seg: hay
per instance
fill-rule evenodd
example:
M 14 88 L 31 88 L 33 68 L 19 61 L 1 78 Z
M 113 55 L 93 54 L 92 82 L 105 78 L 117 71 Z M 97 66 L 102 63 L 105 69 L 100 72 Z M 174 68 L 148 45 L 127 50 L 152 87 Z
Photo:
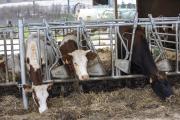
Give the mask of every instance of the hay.
M 61 97 L 50 98 L 48 102 L 49 110 L 43 114 L 39 114 L 37 108 L 34 103 L 30 96 L 30 107 L 28 111 L 25 111 L 23 108 L 22 99 L 16 97 L 12 95 L 0 96 L 0 119 L 4 119 L 23 120 L 21 119 L 36 120 L 40 119 L 47 120 L 103 120 L 101 119 L 110 120 L 108 119 L 117 120 L 121 119 L 124 120 L 143 120 L 160 119 L 158 120 L 165 119 L 179 119 L 180 115 L 180 90 L 179 86 L 175 86 L 174 89 L 177 99 L 176 103 L 167 103 L 160 100 L 153 92 L 150 86 L 146 86 L 145 88 L 141 88 L 131 89 L 125 88 L 110 92 L 101 92 L 95 93 L 93 92 L 76 94 L 78 93 L 72 93 L 66 97 L 59 96 Z

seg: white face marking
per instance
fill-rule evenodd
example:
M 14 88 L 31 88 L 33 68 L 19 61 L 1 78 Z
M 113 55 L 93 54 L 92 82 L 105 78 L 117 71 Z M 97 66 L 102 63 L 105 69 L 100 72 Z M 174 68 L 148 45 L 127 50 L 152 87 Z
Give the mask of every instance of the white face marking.
M 40 68 L 39 61 L 39 57 L 37 45 L 36 41 L 29 41 L 28 44 L 26 54 L 26 58 L 30 59 L 29 60 L 29 64 L 33 66 L 32 67 L 36 70 L 35 71 Z M 27 65 L 28 69 L 30 69 L 29 65 L 28 67 Z
M 38 108 L 40 113 L 41 113 L 47 110 L 48 109 L 47 104 L 47 102 L 46 102 L 49 95 L 48 91 L 47 91 L 49 84 L 43 84 L 45 85 L 41 85 L 35 86 L 33 84 L 32 88 L 35 92 L 38 102 L 39 106 L 39 108 Z M 33 98 L 35 101 L 35 97 L 33 94 Z M 36 104 L 36 101 L 35 102 Z
M 80 50 L 76 50 L 71 53 L 68 54 L 71 55 L 73 58 L 73 63 L 75 70 L 77 77 L 78 75 L 79 80 L 84 80 L 89 79 L 89 76 L 87 72 L 87 64 L 88 60 L 86 56 L 86 54 L 90 51 L 88 50 L 89 51 Z

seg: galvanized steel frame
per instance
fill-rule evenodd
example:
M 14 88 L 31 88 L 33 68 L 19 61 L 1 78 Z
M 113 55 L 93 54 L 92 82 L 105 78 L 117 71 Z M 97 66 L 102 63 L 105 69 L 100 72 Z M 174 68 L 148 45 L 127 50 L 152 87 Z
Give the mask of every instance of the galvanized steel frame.
M 22 85 L 26 84 L 25 64 L 25 57 L 24 46 L 25 48 L 24 41 L 24 27 L 28 27 L 30 31 L 34 31 L 47 30 L 46 33 L 50 28 L 50 30 L 59 29 L 68 29 L 73 28 L 77 30 L 77 32 L 79 32 L 85 27 L 89 29 L 89 28 L 100 27 L 106 27 L 110 29 L 110 33 L 109 33 L 111 37 L 110 42 L 110 46 L 112 54 L 112 64 L 113 62 L 114 64 L 114 59 L 118 57 L 117 56 L 115 57 L 113 52 L 117 52 L 117 48 L 116 51 L 114 47 L 113 41 L 117 41 L 117 37 L 113 38 L 113 34 L 115 34 L 111 31 L 113 30 L 117 33 L 118 33 L 118 29 L 116 29 L 120 26 L 133 26 L 134 24 L 133 20 L 127 20 L 118 19 L 114 20 L 110 20 L 94 21 L 83 21 L 83 25 L 81 21 L 66 21 L 52 22 L 48 22 L 44 21 L 43 23 L 33 23 L 27 24 L 25 23 L 21 20 L 18 21 L 19 34 L 20 46 L 20 50 L 21 70 L 21 81 L 22 83 L 18 86 L 22 87 Z M 153 18 L 154 22 L 156 25 L 167 24 L 175 24 L 176 26 L 176 42 L 172 42 L 172 43 L 176 43 L 176 49 L 173 50 L 176 52 L 177 57 L 179 52 L 180 42 L 180 32 L 179 28 L 180 24 L 180 18 L 178 17 L 162 17 L 160 18 Z M 90 80 L 99 80 L 124 79 L 128 79 L 140 77 L 145 77 L 142 75 L 125 75 L 121 76 L 121 75 L 114 72 L 112 72 L 112 76 L 94 77 L 90 78 Z M 137 21 L 137 25 L 145 26 L 145 27 L 152 24 L 149 18 L 138 18 Z M 180 74 L 179 69 L 179 65 L 178 61 L 179 61 L 178 57 L 176 59 L 176 71 L 172 72 L 167 72 L 167 75 L 178 75 Z M 27 109 L 28 107 L 28 101 L 25 93 L 23 89 L 23 98 L 24 108 Z M 69 80 L 63 79 L 57 79 L 52 81 L 56 82 L 72 82 L 75 80 L 73 79 L 67 79 Z M 0 86 L 11 85 L 18 84 L 16 83 L 10 83 L 8 82 L 7 84 L 5 83 L 1 85 Z M 113 63 L 112 65 L 112 71 L 115 71 L 115 68 Z M 51 82 L 51 81 L 47 80 L 43 82 Z M 78 38 L 81 36 L 77 36 Z

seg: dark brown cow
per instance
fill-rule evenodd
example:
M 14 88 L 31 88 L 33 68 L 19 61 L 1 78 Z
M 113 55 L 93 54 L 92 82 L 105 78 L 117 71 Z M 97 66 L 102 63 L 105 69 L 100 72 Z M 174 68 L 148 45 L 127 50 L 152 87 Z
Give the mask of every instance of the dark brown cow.
M 171 17 L 178 16 L 178 15 L 180 12 L 179 8 L 180 2 L 179 0 L 137 0 L 137 5 L 138 13 L 139 17 L 143 17 L 144 18 L 148 17 L 148 14 L 152 14 L 155 17 L 162 16 Z
M 90 51 L 92 50 L 86 50 L 78 49 L 77 42 L 76 43 L 77 36 L 73 34 L 70 34 L 66 35 L 60 45 L 60 51 L 62 55 L 62 59 L 66 65 L 67 65 L 72 76 L 78 75 L 76 76 L 80 79 L 78 80 L 85 80 L 89 79 L 89 76 L 87 70 L 87 64 L 88 60 L 92 60 L 96 58 L 96 54 L 92 52 Z
M 147 41 L 145 37 L 144 30 L 140 27 L 138 27 L 135 34 L 135 39 L 133 47 L 132 59 L 131 64 L 131 73 L 136 74 L 142 74 L 146 76 L 147 76 L 148 80 L 150 80 L 150 81 L 152 88 L 154 91 L 160 98 L 165 99 L 170 97 L 173 93 L 173 92 L 165 74 L 157 69 L 157 67 L 154 61 L 150 51 L 149 48 Z M 120 32 L 121 34 L 126 32 L 131 33 L 132 33 L 132 28 L 130 27 L 120 27 Z M 124 37 L 128 39 L 128 46 L 130 46 L 131 42 L 131 34 L 124 34 Z M 121 50 L 121 49 L 119 46 L 119 54 Z

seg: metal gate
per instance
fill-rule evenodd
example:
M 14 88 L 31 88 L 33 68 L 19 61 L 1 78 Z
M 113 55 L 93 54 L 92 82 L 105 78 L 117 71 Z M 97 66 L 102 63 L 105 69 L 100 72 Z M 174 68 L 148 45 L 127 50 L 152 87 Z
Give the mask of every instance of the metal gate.
M 110 58 L 111 66 L 111 74 L 105 74 L 104 70 L 104 66 L 102 65 L 100 57 L 97 57 L 97 66 L 92 69 L 97 69 L 95 73 L 93 73 L 89 80 L 109 80 L 116 79 L 114 80 L 123 79 L 128 79 L 132 78 L 143 77 L 143 75 L 132 75 L 129 71 L 130 68 L 129 65 L 131 61 L 131 55 L 133 52 L 132 45 L 133 47 L 133 42 L 130 50 L 127 49 L 127 45 L 124 41 L 123 35 L 119 31 L 119 27 L 128 26 L 132 26 L 133 30 L 132 35 L 132 41 L 134 41 L 135 32 L 138 25 L 144 28 L 146 32 L 146 37 L 150 45 L 151 52 L 155 51 L 159 54 L 154 55 L 155 60 L 160 61 L 159 67 L 165 64 L 169 67 L 165 68 L 159 68 L 164 70 L 169 75 L 179 74 L 179 58 L 178 58 L 180 50 L 180 21 L 179 17 L 174 17 L 152 18 L 151 14 L 148 18 L 138 18 L 137 13 L 134 19 L 127 20 L 121 19 L 113 20 L 91 21 L 82 21 L 84 20 L 76 21 L 70 21 L 48 22 L 44 19 L 42 23 L 26 23 L 19 19 L 18 25 L 18 29 L 0 29 L 0 33 L 2 33 L 0 42 L 2 42 L 3 50 L 0 51 L 4 54 L 5 58 L 5 80 L 2 85 L 4 84 L 18 84 L 16 83 L 14 76 L 12 80 L 8 79 L 9 71 L 12 72 L 13 77 L 15 73 L 15 67 L 12 67 L 12 70 L 9 70 L 7 64 L 7 59 L 9 55 L 13 57 L 15 52 L 14 45 L 16 45 L 15 40 L 18 41 L 17 45 L 19 45 L 20 51 L 21 80 L 19 87 L 26 83 L 25 60 L 25 31 L 39 33 L 37 34 L 43 33 L 48 40 L 53 49 L 53 52 L 56 59 L 53 65 L 51 66 L 46 65 L 45 74 L 47 75 L 44 82 L 49 82 L 49 80 L 56 82 L 72 82 L 75 80 L 67 76 L 63 66 L 59 66 L 58 70 L 54 70 L 58 60 L 62 58 L 61 54 L 58 48 L 58 42 L 60 42 L 67 33 L 72 32 L 76 32 L 77 38 L 77 42 L 80 48 L 85 47 L 97 53 L 97 49 L 105 46 L 109 48 L 111 52 L 111 60 Z M 118 53 L 117 49 L 119 45 L 117 37 L 119 37 L 121 42 L 120 45 L 124 47 L 126 51 L 126 57 L 121 59 L 118 58 Z M 168 69 L 172 66 L 167 56 L 167 50 L 171 50 L 175 55 L 174 64 L 175 62 L 175 69 Z M 167 33 L 166 31 L 160 32 L 159 27 L 164 29 L 170 27 L 173 29 L 174 33 Z M 26 109 L 28 108 L 27 99 L 25 94 L 23 90 L 23 97 L 24 105 Z M 167 36 L 174 36 L 174 41 L 169 41 Z M 52 76 L 52 71 L 57 72 L 56 77 Z M 10 50 L 7 48 L 9 39 L 11 48 Z M 128 73 L 128 75 L 121 75 L 121 71 Z M 175 47 L 168 47 L 169 43 Z M 87 44 L 82 44 L 85 40 Z M 48 55 L 45 59 L 47 60 Z M 46 46 L 43 47 L 46 49 Z M 17 35 L 13 35 L 16 33 Z M 19 50 L 16 51 L 19 52 Z
M 17 27 L 1 27 L 0 30 L 0 60 L 1 64 L 0 73 L 0 84 L 1 86 L 8 85 L 14 85 L 21 80 L 19 75 L 20 71 L 19 54 L 19 43 L 18 32 Z

